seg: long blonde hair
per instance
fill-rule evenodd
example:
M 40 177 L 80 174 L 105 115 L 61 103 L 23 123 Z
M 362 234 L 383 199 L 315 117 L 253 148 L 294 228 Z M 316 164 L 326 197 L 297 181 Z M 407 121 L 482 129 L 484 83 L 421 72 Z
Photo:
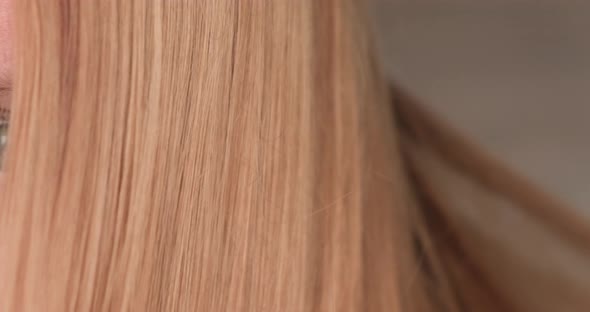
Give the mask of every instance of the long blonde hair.
M 429 211 L 438 194 L 425 194 L 442 174 L 424 151 L 420 134 L 420 119 L 394 110 L 390 103 L 390 93 L 375 61 L 361 1 L 176 0 L 172 1 L 124 0 L 16 0 L 16 71 L 5 179 L 0 216 L 0 311 L 403 311 L 474 310 L 474 306 L 497 307 L 491 300 L 502 297 L 507 306 L 530 307 L 529 302 L 495 291 L 499 286 L 468 288 L 478 284 L 461 273 L 457 258 L 441 251 L 451 243 L 439 240 Z M 454 223 L 462 235 L 472 233 L 461 222 Z
M 371 52 L 355 1 L 245 1 L 223 0 L 187 1 L 101 1 L 15 0 L 17 27 L 16 73 L 9 149 L 5 166 L 7 187 L 2 213 L 3 284 L 0 301 L 1 311 L 305 311 L 358 311 L 368 304 L 379 311 L 400 305 L 396 290 L 398 263 L 394 253 L 397 230 L 403 226 L 402 218 L 394 218 L 394 208 L 401 200 L 396 157 L 392 116 L 386 100 L 387 91 L 370 61 Z

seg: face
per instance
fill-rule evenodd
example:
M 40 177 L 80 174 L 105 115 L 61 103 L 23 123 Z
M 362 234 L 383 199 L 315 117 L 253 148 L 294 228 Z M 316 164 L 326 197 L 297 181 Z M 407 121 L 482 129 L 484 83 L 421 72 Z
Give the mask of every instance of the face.
M 10 88 L 11 82 L 11 52 L 12 48 L 11 35 L 11 26 L 10 19 L 11 13 L 9 9 L 9 0 L 0 0 L 0 92 L 6 94 Z M 2 99 L 3 95 L 0 95 L 0 99 Z

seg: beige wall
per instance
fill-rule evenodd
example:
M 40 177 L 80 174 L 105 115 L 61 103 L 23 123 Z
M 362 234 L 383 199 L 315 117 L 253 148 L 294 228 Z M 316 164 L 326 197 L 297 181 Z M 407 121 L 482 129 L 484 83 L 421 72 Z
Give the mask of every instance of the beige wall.
M 437 0 L 378 0 L 375 12 L 383 61 L 389 75 L 410 89 L 437 111 L 497 156 L 514 168 L 590 216 L 590 132 L 590 1 L 532 0 L 495 1 Z

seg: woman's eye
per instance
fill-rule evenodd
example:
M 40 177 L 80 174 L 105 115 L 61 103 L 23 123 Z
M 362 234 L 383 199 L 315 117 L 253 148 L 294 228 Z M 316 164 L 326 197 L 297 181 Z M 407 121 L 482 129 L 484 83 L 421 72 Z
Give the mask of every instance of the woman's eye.
M 10 113 L 8 109 L 0 108 L 0 169 L 2 166 L 8 138 L 8 134 L 9 118 Z

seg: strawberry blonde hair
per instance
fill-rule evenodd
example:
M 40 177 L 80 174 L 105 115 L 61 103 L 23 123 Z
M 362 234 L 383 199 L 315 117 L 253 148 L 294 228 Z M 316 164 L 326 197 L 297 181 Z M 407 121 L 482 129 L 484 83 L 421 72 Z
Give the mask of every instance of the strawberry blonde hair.
M 513 246 L 527 246 L 533 253 L 541 250 L 536 238 L 573 253 L 556 264 L 575 263 L 585 275 L 589 267 L 582 265 L 590 239 L 587 230 L 556 210 L 558 205 L 546 202 L 528 188 L 502 189 L 502 185 L 525 185 L 506 172 L 508 183 L 489 172 L 492 165 L 453 136 L 440 136 L 438 132 L 453 133 L 413 108 L 417 105 L 400 91 L 390 92 L 376 64 L 362 1 L 180 0 L 167 1 L 149 0 L 14 0 L 16 26 L 15 75 L 9 146 L 5 161 L 5 186 L 0 197 L 0 311 L 392 311 L 548 311 L 559 304 L 569 304 L 570 312 L 588 305 L 586 279 L 544 273 L 538 257 L 522 258 Z M 519 207 L 541 205 L 541 209 L 506 208 L 497 214 L 528 211 L 520 221 L 534 226 L 553 215 L 559 218 L 511 242 L 481 221 L 489 220 L 490 208 L 472 205 L 498 197 Z M 539 310 L 533 296 L 519 281 L 531 277 L 544 297 Z

